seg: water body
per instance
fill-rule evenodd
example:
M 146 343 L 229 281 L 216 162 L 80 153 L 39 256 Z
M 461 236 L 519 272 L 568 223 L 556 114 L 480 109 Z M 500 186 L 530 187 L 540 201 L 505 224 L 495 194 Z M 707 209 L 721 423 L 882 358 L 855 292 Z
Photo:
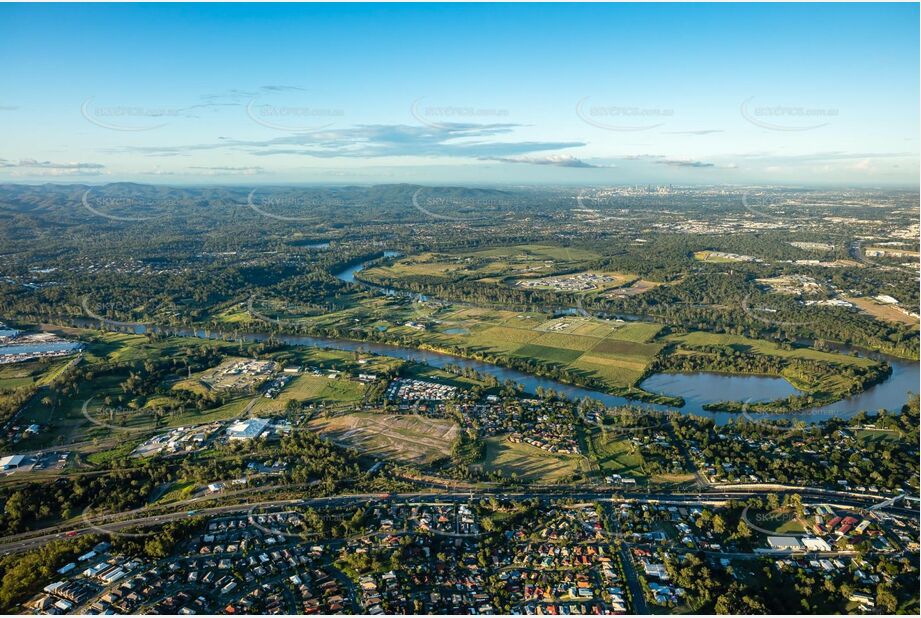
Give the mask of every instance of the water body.
M 363 262 L 351 266 L 342 271 L 334 274 L 335 277 L 343 281 L 351 283 L 360 283 L 363 285 L 369 285 L 362 282 L 357 282 L 355 278 L 355 274 L 361 271 L 367 266 L 367 262 Z M 399 252 L 393 251 L 384 251 L 383 256 L 384 258 L 400 256 Z M 384 288 L 377 286 L 370 286 L 379 290 L 386 291 L 390 294 L 396 294 L 398 290 L 393 290 L 388 288 Z
M 690 411 L 702 411 L 704 404 L 722 401 L 742 401 L 761 402 L 774 400 L 801 393 L 782 377 L 762 376 L 730 375 L 705 372 L 691 373 L 662 373 L 653 375 L 643 381 L 639 386 L 645 390 L 651 392 L 683 397 L 686 403 L 684 407 Z
M 892 374 L 886 381 L 852 397 L 815 409 L 813 413 L 828 416 L 850 416 L 861 410 L 875 412 L 881 409 L 892 410 L 898 410 L 905 404 L 908 391 L 918 394 L 921 377 L 919 370 L 919 363 L 906 361 L 883 355 L 877 356 L 890 364 L 892 368 Z
M 34 344 L 11 345 L 0 347 L 0 355 L 15 354 L 40 354 L 65 351 L 71 351 L 79 349 L 82 344 L 78 342 L 68 342 L 54 342 Z
M 386 344 L 317 337 L 282 335 L 275 338 L 289 345 L 365 352 L 443 368 L 451 365 L 473 369 L 482 374 L 521 385 L 525 392 L 533 394 L 540 388 L 552 390 L 572 400 L 591 399 L 610 407 L 629 405 L 655 411 L 676 411 L 670 407 L 633 400 L 532 375 L 480 361 L 437 352 Z M 701 372 L 685 374 L 657 374 L 644 381 L 641 386 L 649 391 L 673 394 L 685 398 L 687 404 L 677 411 L 712 418 L 719 426 L 739 417 L 737 413 L 703 411 L 704 403 L 721 400 L 766 400 L 782 398 L 797 392 L 785 379 L 772 377 L 721 375 Z M 906 403 L 908 391 L 918 392 L 921 367 L 918 363 L 876 353 L 857 352 L 886 361 L 893 367 L 890 378 L 854 397 L 826 406 L 785 414 L 746 414 L 749 418 L 798 421 L 812 424 L 835 416 L 846 418 L 856 415 L 859 411 L 898 410 Z M 117 326 L 101 325 L 97 320 L 81 319 L 76 321 L 95 328 L 108 328 L 141 334 L 152 332 L 210 339 L 232 339 L 228 334 L 200 329 L 148 327 L 142 324 Z M 334 275 L 341 280 L 356 284 L 355 274 L 364 268 L 366 264 L 356 264 Z M 248 341 L 264 341 L 270 337 L 267 333 L 238 334 L 237 339 Z M 402 294 L 399 290 L 376 288 L 390 294 Z M 396 257 L 399 252 L 387 251 L 384 257 Z M 849 353 L 853 351 L 843 345 L 838 351 Z
M 801 393 L 783 378 L 766 376 L 743 376 L 696 372 L 681 374 L 655 374 L 639 384 L 645 391 L 683 397 L 686 403 L 679 411 L 713 418 L 720 425 L 740 416 L 732 413 L 703 410 L 705 404 L 720 401 L 770 401 Z M 861 411 L 898 410 L 906 403 L 908 392 L 918 392 L 921 378 L 921 364 L 882 354 L 856 350 L 858 354 L 887 362 L 892 366 L 892 374 L 887 380 L 855 396 L 829 405 L 781 415 L 748 413 L 749 417 L 797 420 L 809 423 L 822 421 L 833 416 L 850 417 Z M 535 393 L 537 387 L 549 388 L 573 398 L 588 397 L 609 405 L 635 405 L 658 410 L 670 409 L 663 406 L 635 401 L 569 385 L 476 361 L 450 356 L 451 363 L 474 367 L 478 372 L 506 379 L 511 379 L 524 387 L 526 392 Z M 373 286 L 356 280 L 354 275 L 365 267 L 364 263 L 335 274 L 341 280 L 370 287 L 391 295 L 402 293 L 398 290 Z M 643 316 L 620 314 L 602 317 L 632 321 L 641 320 Z M 579 308 L 564 308 L 555 310 L 563 315 L 576 315 L 584 312 Z M 834 351 L 846 354 L 854 352 L 850 347 L 837 345 Z M 425 360 L 400 356 L 405 359 L 432 364 L 435 359 L 429 357 Z M 465 334 L 466 329 L 457 328 L 444 331 L 448 334 Z M 387 251 L 385 257 L 396 257 L 398 252 Z
M 538 388 L 550 389 L 572 400 L 591 399 L 610 407 L 627 405 L 657 411 L 674 411 L 711 418 L 720 425 L 739 418 L 738 414 L 702 410 L 702 406 L 707 400 L 726 399 L 746 399 L 764 391 L 769 384 L 783 389 L 781 397 L 796 391 L 787 383 L 786 388 L 776 382 L 780 378 L 766 378 L 754 376 L 715 376 L 711 374 L 661 374 L 669 379 L 684 378 L 681 382 L 687 390 L 675 392 L 689 401 L 680 409 L 633 400 L 528 374 L 512 369 L 444 353 L 386 344 L 308 336 L 276 335 L 275 339 L 289 345 L 362 352 L 395 358 L 441 368 L 451 365 L 475 370 L 503 381 L 509 380 L 522 386 L 526 393 L 536 393 Z M 863 410 L 876 411 L 876 407 L 867 408 L 860 403 L 870 396 L 875 401 L 890 402 L 886 409 L 897 410 L 905 403 L 907 392 L 918 387 L 919 364 L 888 357 L 893 367 L 893 377 L 898 370 L 899 380 L 891 379 L 873 387 L 862 395 L 828 406 L 781 415 L 748 413 L 748 417 L 766 420 L 788 420 L 814 423 L 836 416 L 847 418 Z M 90 319 L 79 319 L 78 324 L 94 328 L 106 328 L 140 334 L 155 332 L 175 336 L 255 342 L 268 340 L 270 336 L 264 333 L 239 334 L 233 337 L 228 334 L 201 329 L 150 327 L 141 324 L 128 326 L 107 326 Z M 700 381 L 709 381 L 715 377 L 730 379 L 731 383 L 719 381 L 725 385 L 731 384 L 735 390 L 721 392 L 718 397 L 707 398 Z M 688 393 L 701 392 L 700 398 L 692 400 Z M 908 386 L 913 378 L 914 387 Z

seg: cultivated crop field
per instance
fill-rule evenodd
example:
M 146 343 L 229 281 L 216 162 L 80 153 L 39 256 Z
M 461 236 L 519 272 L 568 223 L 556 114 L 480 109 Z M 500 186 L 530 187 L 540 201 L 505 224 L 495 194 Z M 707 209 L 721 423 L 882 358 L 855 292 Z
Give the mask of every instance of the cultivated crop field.
M 538 317 L 534 314 L 515 314 L 511 312 L 494 312 L 494 315 L 482 315 L 462 320 L 464 331 L 450 334 L 443 332 L 425 333 L 424 339 L 441 347 L 460 347 L 473 354 L 506 356 L 538 361 L 582 372 L 602 380 L 613 389 L 634 386 L 663 346 L 661 342 L 648 342 L 661 331 L 662 325 L 650 323 L 630 323 L 607 321 L 577 316 L 549 319 L 545 315 Z M 502 325 L 496 325 L 495 320 L 503 318 Z
M 575 372 L 603 381 L 611 390 L 633 388 L 664 345 L 655 338 L 663 327 L 656 323 L 611 321 L 589 317 L 571 316 L 552 318 L 547 313 L 523 312 L 497 309 L 450 306 L 430 306 L 416 302 L 410 306 L 394 307 L 386 314 L 386 331 L 412 339 L 418 345 L 502 363 L 502 359 L 531 361 Z M 332 321 L 349 319 L 341 311 L 323 318 Z M 426 325 L 422 330 L 407 325 L 409 321 Z

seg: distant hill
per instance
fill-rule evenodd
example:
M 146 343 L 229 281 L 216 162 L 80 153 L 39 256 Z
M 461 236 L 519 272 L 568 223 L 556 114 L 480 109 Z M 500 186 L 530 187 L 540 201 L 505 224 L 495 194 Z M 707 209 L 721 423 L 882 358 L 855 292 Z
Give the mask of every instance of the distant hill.
M 0 185 L 0 216 L 27 213 L 58 224 L 81 223 L 88 217 L 112 216 L 112 221 L 159 218 L 221 217 L 232 215 L 236 217 L 276 215 L 281 220 L 323 217 L 326 223 L 335 223 L 340 217 L 351 223 L 360 215 L 376 219 L 392 217 L 398 220 L 426 218 L 426 211 L 437 214 L 462 213 L 472 211 L 484 216 L 492 216 L 524 204 L 528 200 L 515 192 L 493 189 L 458 187 L 430 187 L 408 184 L 316 187 L 262 186 L 254 188 L 229 186 L 182 187 L 121 182 L 97 186 L 80 184 Z M 414 205 L 413 196 L 422 209 Z

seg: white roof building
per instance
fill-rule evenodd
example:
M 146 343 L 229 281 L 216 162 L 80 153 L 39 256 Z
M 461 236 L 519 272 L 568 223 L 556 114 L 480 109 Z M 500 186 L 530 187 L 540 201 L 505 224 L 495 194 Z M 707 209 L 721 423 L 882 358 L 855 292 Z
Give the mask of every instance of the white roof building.
M 663 564 L 658 563 L 644 562 L 643 565 L 644 571 L 647 576 L 656 577 L 663 580 L 668 580 L 669 578 L 666 568 Z
M 796 537 L 786 536 L 769 536 L 767 539 L 768 546 L 772 549 L 792 550 L 801 549 L 802 546 L 800 542 Z
M 269 424 L 268 419 L 253 418 L 233 423 L 227 430 L 227 436 L 229 440 L 249 440 L 254 439 L 260 436 Z
M 23 455 L 11 455 L 0 458 L 0 469 L 5 470 L 10 470 L 18 468 L 20 464 L 21 465 L 25 458 Z
M 816 537 L 803 537 L 801 540 L 803 547 L 808 551 L 817 551 L 824 552 L 831 551 L 831 546 L 823 539 Z

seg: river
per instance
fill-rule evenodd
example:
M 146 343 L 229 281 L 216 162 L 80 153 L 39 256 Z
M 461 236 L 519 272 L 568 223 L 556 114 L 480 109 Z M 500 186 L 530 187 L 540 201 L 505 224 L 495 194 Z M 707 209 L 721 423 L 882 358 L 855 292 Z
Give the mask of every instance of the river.
M 387 344 L 328 338 L 290 335 L 276 335 L 276 339 L 288 345 L 315 347 L 349 351 L 357 350 L 443 368 L 450 365 L 473 369 L 482 374 L 521 385 L 525 392 L 533 394 L 540 388 L 553 390 L 573 400 L 589 398 L 610 407 L 629 405 L 657 411 L 675 411 L 675 408 L 638 401 L 568 384 L 480 361 L 438 352 Z M 785 379 L 773 377 L 717 374 L 698 372 L 683 374 L 656 374 L 644 380 L 641 386 L 649 391 L 684 397 L 686 404 L 677 411 L 711 418 L 720 425 L 739 418 L 738 414 L 703 410 L 703 404 L 719 401 L 759 401 L 782 398 L 797 392 Z M 919 362 L 908 361 L 882 354 L 857 351 L 858 353 L 884 360 L 892 366 L 892 374 L 888 379 L 853 397 L 825 406 L 780 415 L 747 413 L 748 417 L 769 420 L 783 419 L 808 423 L 819 422 L 835 416 L 847 419 L 861 411 L 898 410 L 906 402 L 908 391 L 919 392 Z M 148 327 L 140 324 L 129 327 L 107 327 L 140 334 L 151 331 L 181 336 L 211 339 L 228 339 L 230 335 L 199 329 Z M 370 287 L 389 296 L 406 292 L 371 286 L 356 280 L 354 275 L 365 267 L 363 263 L 351 266 L 335 275 L 338 279 Z M 238 334 L 239 339 L 247 341 L 264 341 L 270 337 L 265 333 Z M 84 319 L 79 321 L 101 326 L 97 320 Z M 384 257 L 398 256 L 398 252 L 386 251 Z M 851 352 L 846 346 L 839 346 L 841 352 Z
M 295 335 L 276 335 L 276 339 L 288 345 L 324 348 L 346 351 L 361 351 L 444 368 L 450 365 L 473 369 L 502 381 L 509 380 L 522 386 L 525 392 L 535 394 L 538 388 L 551 389 L 573 400 L 589 398 L 610 407 L 627 405 L 660 411 L 674 411 L 675 408 L 638 401 L 568 384 L 480 361 L 438 352 L 387 344 Z M 718 425 L 740 417 L 734 413 L 705 411 L 701 406 L 710 401 L 784 397 L 794 389 L 782 379 L 753 376 L 717 376 L 705 373 L 690 374 L 661 374 L 664 378 L 653 376 L 645 381 L 655 380 L 670 391 L 669 382 L 675 385 L 675 394 L 686 398 L 687 404 L 676 411 L 713 418 Z M 909 390 L 918 390 L 919 364 L 887 357 L 893 368 L 893 377 L 857 396 L 828 406 L 781 415 L 748 413 L 748 417 L 769 420 L 787 419 L 813 423 L 835 416 L 847 418 L 863 410 L 875 411 L 880 407 L 897 410 L 904 404 Z M 209 339 L 230 339 L 230 335 L 201 329 L 148 327 L 143 324 L 129 328 L 113 327 L 117 330 L 139 333 L 154 332 L 179 336 Z M 270 335 L 263 333 L 245 333 L 236 337 L 245 341 L 266 341 Z M 771 393 L 770 388 L 779 388 L 777 380 L 786 384 L 779 393 Z M 99 326 L 98 320 L 80 320 Z M 715 382 L 722 388 L 715 391 L 711 388 Z
M 782 398 L 800 393 L 786 379 L 775 377 L 715 374 L 707 372 L 678 374 L 658 374 L 650 376 L 641 383 L 640 387 L 650 392 L 682 397 L 686 403 L 679 411 L 713 417 L 719 425 L 739 415 L 732 413 L 711 412 L 703 409 L 704 404 L 722 401 L 765 401 Z M 849 417 L 861 411 L 898 410 L 906 401 L 908 392 L 918 392 L 921 369 L 918 362 L 908 361 L 880 353 L 856 350 L 857 354 L 889 362 L 893 372 L 886 381 L 852 397 L 824 406 L 781 415 L 785 418 L 813 422 L 834 416 Z M 630 404 L 657 409 L 665 408 L 609 395 L 497 367 L 476 361 L 465 361 L 482 373 L 497 375 L 489 367 L 506 373 L 501 379 L 511 379 L 523 385 L 526 391 L 533 393 L 539 385 L 578 398 L 587 396 L 612 405 Z M 372 285 L 356 279 L 355 274 L 363 269 L 366 262 L 348 268 L 334 275 L 341 280 L 364 286 L 388 295 L 410 294 L 399 290 Z M 584 313 L 583 309 L 571 307 L 554 310 L 558 313 L 576 314 Z M 833 351 L 849 354 L 855 351 L 845 345 L 834 345 Z M 383 257 L 397 257 L 399 252 L 385 251 Z M 619 317 L 636 320 L 642 317 L 633 315 Z M 457 357 L 449 356 L 452 363 L 461 364 Z M 433 364 L 431 360 L 408 359 Z M 769 414 L 765 418 L 781 418 Z

